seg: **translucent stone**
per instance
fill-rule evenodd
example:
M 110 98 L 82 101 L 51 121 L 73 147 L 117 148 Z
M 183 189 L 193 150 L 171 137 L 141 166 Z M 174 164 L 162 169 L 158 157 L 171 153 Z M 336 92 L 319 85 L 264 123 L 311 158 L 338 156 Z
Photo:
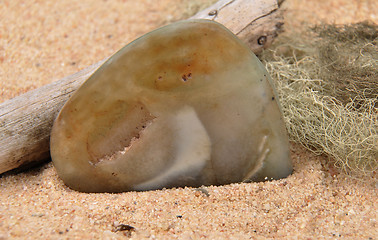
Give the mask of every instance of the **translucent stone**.
M 190 20 L 179 22 L 163 27 L 145 35 L 124 47 L 103 64 L 74 94 L 64 106 L 54 124 L 51 135 L 51 157 L 59 175 L 67 185 L 73 189 L 86 192 L 116 192 L 136 190 L 146 190 L 185 186 L 218 185 L 246 181 L 258 181 L 283 178 L 289 175 L 292 171 L 286 130 L 269 75 L 255 55 L 233 34 L 223 26 L 215 22 L 206 20 Z

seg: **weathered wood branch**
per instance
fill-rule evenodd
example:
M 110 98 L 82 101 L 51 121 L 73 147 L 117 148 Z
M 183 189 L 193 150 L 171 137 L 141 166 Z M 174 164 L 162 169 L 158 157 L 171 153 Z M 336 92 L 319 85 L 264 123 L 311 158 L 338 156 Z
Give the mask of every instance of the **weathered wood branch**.
M 77 73 L 14 98 L 5 102 L 0 105 L 0 174 L 18 167 L 40 162 L 49 159 L 49 145 L 50 131 L 54 120 L 63 105 L 80 85 L 89 78 L 94 71 L 105 61 L 103 60 Z M 211 19 L 223 24 L 250 46 L 253 51 L 258 54 L 261 50 L 269 45 L 281 30 L 282 22 L 282 14 L 279 7 L 282 0 L 221 0 L 190 18 L 192 19 Z

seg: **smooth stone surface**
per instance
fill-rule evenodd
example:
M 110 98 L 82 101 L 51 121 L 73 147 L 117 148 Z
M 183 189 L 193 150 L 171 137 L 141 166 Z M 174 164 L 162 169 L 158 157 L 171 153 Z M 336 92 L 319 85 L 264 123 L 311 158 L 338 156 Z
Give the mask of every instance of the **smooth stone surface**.
M 287 176 L 292 172 L 292 168 L 286 131 L 269 75 L 256 57 L 239 39 L 223 26 L 213 21 L 201 20 L 188 20 L 179 22 L 163 27 L 145 35 L 129 44 L 116 53 L 81 86 L 65 105 L 55 121 L 51 135 L 51 157 L 59 175 L 67 185 L 73 189 L 86 192 L 118 192 L 134 190 L 148 190 L 169 187 L 215 185 L 246 181 L 259 181 L 267 179 L 279 179 Z

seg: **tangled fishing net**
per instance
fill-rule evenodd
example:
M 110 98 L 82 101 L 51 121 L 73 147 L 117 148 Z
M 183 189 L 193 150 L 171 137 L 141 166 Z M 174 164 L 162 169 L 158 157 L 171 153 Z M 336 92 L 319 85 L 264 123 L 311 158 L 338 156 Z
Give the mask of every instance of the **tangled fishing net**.
M 310 150 L 318 154 L 325 154 L 330 157 L 338 168 L 349 174 L 365 175 L 373 173 L 377 170 L 378 152 L 378 62 L 378 26 L 364 22 L 352 25 L 337 26 L 333 25 L 324 25 L 315 27 L 304 33 L 291 33 L 281 36 L 270 50 L 266 51 L 260 56 L 274 80 L 280 98 L 284 116 L 290 139 L 301 144 Z

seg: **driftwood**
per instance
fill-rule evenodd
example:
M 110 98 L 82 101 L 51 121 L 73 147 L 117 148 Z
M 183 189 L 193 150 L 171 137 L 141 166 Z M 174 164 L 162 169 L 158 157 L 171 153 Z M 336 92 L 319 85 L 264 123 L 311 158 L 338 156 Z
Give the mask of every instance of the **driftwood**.
M 0 174 L 10 170 L 24 166 L 29 166 L 49 159 L 49 140 L 51 127 L 55 118 L 62 107 L 72 94 L 105 60 L 103 60 L 77 73 L 14 98 L 5 102 L 0 105 Z M 253 51 L 258 54 L 261 50 L 269 45 L 281 30 L 282 22 L 282 13 L 278 10 L 283 0 L 221 0 L 208 8 L 191 17 L 191 19 L 211 19 L 223 24 L 250 46 Z

